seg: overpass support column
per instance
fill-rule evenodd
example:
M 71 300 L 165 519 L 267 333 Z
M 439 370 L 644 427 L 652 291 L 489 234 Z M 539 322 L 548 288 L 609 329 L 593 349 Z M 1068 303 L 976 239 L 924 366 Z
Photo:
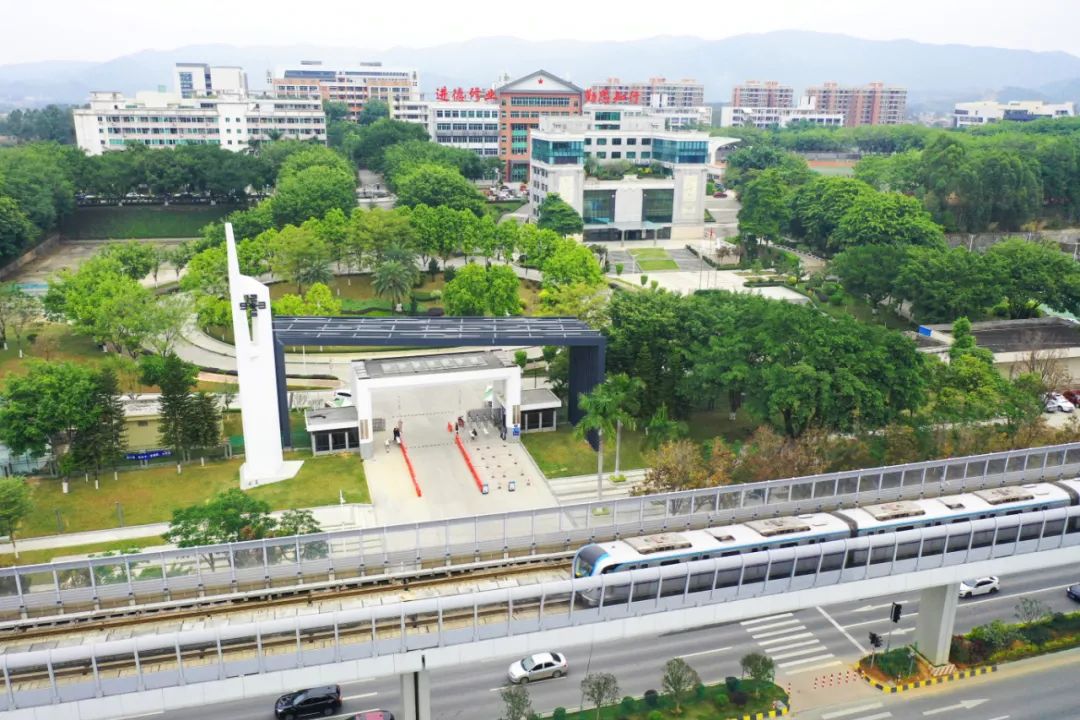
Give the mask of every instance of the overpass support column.
M 402 720 L 431 720 L 430 697 L 430 675 L 427 669 L 401 674 Z
M 949 663 L 949 654 L 959 594 L 959 584 L 951 584 L 924 589 L 920 595 L 918 616 L 914 638 L 915 645 L 918 651 L 934 665 L 943 665 Z

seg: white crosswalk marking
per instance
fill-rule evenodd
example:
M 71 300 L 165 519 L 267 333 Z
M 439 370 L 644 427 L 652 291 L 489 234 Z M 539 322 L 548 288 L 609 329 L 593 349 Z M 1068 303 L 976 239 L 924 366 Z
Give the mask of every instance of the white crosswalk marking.
M 789 612 L 775 615 L 751 619 L 740 622 L 740 625 L 747 626 L 793 616 L 793 613 Z
M 776 638 L 769 640 L 759 640 L 757 644 L 764 647 L 773 645 L 791 640 L 794 640 L 813 637 L 813 633 L 809 632 L 805 632 L 789 636 Z
M 786 645 L 779 645 L 769 648 L 770 653 L 784 652 L 792 649 L 805 647 L 811 645 L 817 645 L 821 643 L 815 638 L 804 640 L 797 642 L 790 643 Z M 775 658 L 780 656 L 775 655 L 771 655 Z
M 815 641 L 813 644 L 816 646 L 779 654 L 771 654 L 770 657 L 774 660 L 783 660 L 789 658 L 796 657 L 813 653 L 818 653 L 823 652 L 826 648 Z
M 800 624 L 799 620 L 793 618 L 786 620 L 780 621 L 763 625 L 759 625 L 747 628 L 751 635 L 754 635 L 760 631 L 781 627 Z
M 803 658 L 796 660 L 791 660 L 786 662 L 778 663 L 777 667 L 781 669 L 818 661 L 826 660 L 835 657 L 831 652 L 808 658 Z
M 798 668 L 790 670 L 785 670 L 783 674 L 791 675 L 817 671 L 832 667 L 843 665 L 843 661 L 839 660 L 834 660 L 817 665 L 813 665 L 801 668 Z
M 778 630 L 773 630 L 762 633 L 750 633 L 755 640 L 761 638 L 766 638 L 803 630 L 807 630 L 804 625 L 800 625 Z
M 879 709 L 883 707 L 883 703 L 877 702 L 837 711 L 822 714 L 822 720 L 832 720 L 850 715 Z

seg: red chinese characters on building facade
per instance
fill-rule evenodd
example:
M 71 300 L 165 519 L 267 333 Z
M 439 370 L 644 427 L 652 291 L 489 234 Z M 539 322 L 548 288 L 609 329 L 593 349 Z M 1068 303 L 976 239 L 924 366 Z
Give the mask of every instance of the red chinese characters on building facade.
M 444 86 L 435 89 L 435 101 L 446 102 L 452 101 L 457 102 L 471 101 L 474 102 L 494 102 L 497 98 L 495 91 L 492 89 L 484 90 L 479 87 L 474 87 L 466 89 L 458 87 L 452 89 Z
M 618 91 L 612 93 L 610 89 L 602 88 L 598 90 L 594 88 L 590 88 L 585 91 L 585 103 L 613 104 L 620 104 L 641 105 L 641 92 L 635 90 L 630 92 Z

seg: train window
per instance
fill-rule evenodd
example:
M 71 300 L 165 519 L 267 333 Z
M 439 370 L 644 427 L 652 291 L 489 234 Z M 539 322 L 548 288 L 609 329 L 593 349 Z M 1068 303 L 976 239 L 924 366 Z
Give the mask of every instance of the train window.
M 919 548 L 919 544 L 918 540 L 913 542 L 907 542 L 899 544 L 897 548 L 896 557 L 897 560 L 904 560 L 914 558 L 918 556 Z
M 982 530 L 974 533 L 974 538 L 972 542 L 972 547 L 978 548 L 992 546 L 994 533 L 993 530 Z
M 730 551 L 722 552 L 721 557 L 729 557 L 734 556 L 739 554 L 739 551 L 735 550 Z
M 1063 534 L 1064 526 L 1064 519 L 1059 519 L 1057 520 L 1053 520 L 1046 522 L 1045 529 L 1043 533 L 1044 537 Z
M 970 535 L 966 533 L 962 534 L 949 537 L 946 552 L 953 552 L 965 550 L 968 548 L 970 540 Z
M 1023 511 L 1019 509 L 1015 509 L 1006 512 L 1005 515 L 1008 516 L 1017 515 L 1019 514 Z
M 793 568 L 794 562 L 790 560 L 773 562 L 769 572 L 769 579 L 772 580 L 786 578 L 790 576 Z
M 909 525 L 907 526 L 903 526 L 896 528 L 897 532 L 916 529 L 914 525 Z
M 924 540 L 922 552 L 923 556 L 938 555 L 943 552 L 945 544 L 944 538 L 932 538 Z
M 814 574 L 817 570 L 819 558 L 813 557 L 808 558 L 802 558 L 796 561 L 795 575 L 807 575 Z
M 866 564 L 868 553 L 865 549 L 848 551 L 845 566 L 848 568 L 859 567 Z
M 888 562 L 892 562 L 894 548 L 889 546 L 883 547 L 873 548 L 871 552 L 871 558 L 870 562 L 873 564 Z
M 1027 540 L 1036 539 L 1040 536 L 1041 528 L 1041 523 L 1037 522 L 1022 525 L 1020 540 Z
M 765 578 L 766 564 L 758 564 L 745 567 L 743 575 L 743 583 L 761 582 Z
M 738 585 L 740 574 L 740 570 L 736 568 L 734 569 L 722 570 L 717 573 L 716 583 L 715 588 L 732 587 Z
M 1071 517 L 1069 523 L 1069 527 L 1067 532 L 1072 533 L 1080 532 L 1080 517 Z
M 778 547 L 783 548 L 789 548 L 797 546 L 798 542 L 786 542 L 788 543 L 783 543 Z
M 840 570 L 842 566 L 845 556 L 843 552 L 834 552 L 824 556 L 821 563 L 821 572 Z
M 996 544 L 1014 543 L 1018 535 L 1019 527 L 1007 527 L 998 529 Z
M 618 571 L 620 569 L 616 566 L 612 565 L 604 568 L 601 572 L 601 574 L 607 574 Z M 626 568 L 629 569 L 631 568 Z

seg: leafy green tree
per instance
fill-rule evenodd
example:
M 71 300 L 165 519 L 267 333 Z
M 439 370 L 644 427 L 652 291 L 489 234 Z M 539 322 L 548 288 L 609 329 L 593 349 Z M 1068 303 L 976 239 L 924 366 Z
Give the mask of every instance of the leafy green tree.
M 178 462 L 184 459 L 188 450 L 193 446 L 192 437 L 201 433 L 202 428 L 190 428 L 186 426 L 194 419 L 191 392 L 196 383 L 198 367 L 182 360 L 174 354 L 163 356 L 145 356 L 140 360 L 143 384 L 158 386 L 161 392 L 159 404 L 159 435 L 161 443 L 172 450 Z
M 445 206 L 458 210 L 467 210 L 479 217 L 483 212 L 484 200 L 474 185 L 461 175 L 456 169 L 434 164 L 427 163 L 413 166 L 395 180 L 398 201 L 401 205 L 412 207 L 420 205 L 437 206 Z
M 955 248 L 945 251 L 930 247 L 912 247 L 907 249 L 907 257 L 898 270 L 894 284 L 894 300 L 910 302 L 914 318 L 920 322 L 950 322 L 959 317 L 982 317 L 1001 297 L 1001 290 L 996 284 L 1000 280 L 993 271 L 995 267 L 980 256 L 961 248 Z
M 48 362 L 32 359 L 26 362 L 26 374 L 8 376 L 6 385 L 0 395 L 0 440 L 14 453 L 28 452 L 40 457 L 50 448 L 59 463 L 71 447 L 79 431 L 96 421 L 99 409 L 94 402 L 95 383 L 93 371 L 87 367 L 68 362 Z
M 755 690 L 755 697 L 759 692 L 760 686 L 767 683 L 772 683 L 775 678 L 775 663 L 769 656 L 759 653 L 753 652 L 745 655 L 741 658 L 740 663 L 742 670 L 744 676 L 748 676 L 758 684 Z
M 500 698 L 504 704 L 504 708 L 501 720 L 528 720 L 532 714 L 531 702 L 526 687 L 522 684 L 504 686 L 499 692 Z
M 571 206 L 560 197 L 558 193 L 549 193 L 539 207 L 539 217 L 537 225 L 540 229 L 549 229 L 563 236 L 580 233 L 583 231 L 583 221 L 581 215 Z
M 38 234 L 38 230 L 22 210 L 14 199 L 0 195 L 0 262 L 4 262 L 17 256 L 31 244 Z
M 484 267 L 473 264 L 468 264 L 456 270 L 453 280 L 447 283 L 443 291 L 442 299 L 447 313 L 451 315 L 468 316 L 480 316 L 484 314 L 487 308 L 487 273 Z
M 599 720 L 601 708 L 605 705 L 615 703 L 619 697 L 619 688 L 615 676 L 609 673 L 589 673 L 582 680 L 580 685 L 582 694 L 596 710 L 596 719 Z
M 483 177 L 485 168 L 483 159 L 472 151 L 449 147 L 425 140 L 409 140 L 389 146 L 384 153 L 383 170 L 391 187 L 396 187 L 397 179 L 416 166 L 429 163 L 457 169 L 464 177 L 473 180 Z
M 787 228 L 791 215 L 790 205 L 788 197 L 789 189 L 776 169 L 764 171 L 745 185 L 741 195 L 742 206 L 738 212 L 739 232 L 746 242 L 748 253 L 751 257 L 755 254 L 756 240 L 761 239 L 776 241 L 780 239 Z
M 32 511 L 33 507 L 30 488 L 23 477 L 19 476 L 0 477 L 0 536 L 6 536 L 12 543 L 15 559 L 19 558 L 18 549 L 16 543 L 16 533 L 21 522 Z
M 14 200 L 19 209 L 39 231 L 50 231 L 75 208 L 74 187 L 68 168 L 70 157 L 67 151 L 59 146 L 44 144 L 33 144 L 19 147 L 6 149 L 0 153 L 0 196 L 6 196 Z M 16 225 L 22 224 L 16 220 Z
M 377 172 L 384 171 L 384 157 L 386 150 L 396 144 L 412 140 L 427 141 L 428 135 L 423 125 L 383 118 L 367 126 L 357 128 L 355 132 L 346 135 L 342 142 L 342 147 L 346 154 L 357 164 Z
M 579 283 L 592 286 L 600 284 L 603 277 L 601 268 L 594 254 L 585 246 L 569 238 L 559 238 L 554 244 L 553 249 L 541 265 L 544 287 L 551 288 Z
M 1051 241 L 1033 242 L 1015 238 L 993 245 L 980 259 L 988 266 L 993 285 L 1003 297 L 1009 318 L 1031 317 L 1043 303 L 1056 310 L 1074 313 L 1080 312 L 1080 266 L 1070 257 L 1061 252 L 1058 246 Z
M 898 244 L 944 248 L 943 229 L 935 223 L 916 199 L 897 193 L 877 193 L 858 196 L 842 217 L 830 238 L 830 247 L 835 251 L 859 245 L 874 244 Z
M 389 118 L 390 112 L 389 104 L 384 101 L 376 99 L 369 99 L 364 105 L 358 117 L 358 124 L 362 126 L 368 126 L 383 118 Z
M 872 306 L 877 306 L 894 293 L 894 285 L 898 272 L 907 259 L 908 255 L 907 246 L 889 244 L 887 245 L 865 245 L 852 247 L 836 255 L 829 265 L 830 271 L 838 277 L 845 290 L 854 295 L 867 299 Z
M 275 226 L 280 227 L 287 225 L 299 225 L 310 218 L 320 218 L 336 207 L 349 214 L 356 205 L 355 178 L 351 171 L 320 165 L 314 165 L 286 175 L 278 183 L 275 195 L 270 202 Z
M 700 678 L 695 670 L 681 658 L 674 658 L 665 664 L 662 680 L 662 686 L 665 692 L 671 696 L 675 703 L 676 714 L 681 713 L 681 703 L 695 686 L 700 684 Z
M 305 287 L 317 283 L 326 283 L 332 279 L 330 247 L 312 231 L 289 225 L 278 231 L 269 244 L 272 249 L 274 267 L 287 281 L 295 284 L 299 293 L 303 293 Z
M 618 476 L 620 468 L 621 434 L 624 427 L 634 431 L 637 427 L 640 410 L 640 396 L 644 390 L 644 382 L 638 378 L 629 376 L 625 373 L 617 373 L 606 378 L 604 384 L 613 404 L 612 416 L 615 421 L 615 436 L 616 442 L 614 472 Z
M 872 188 L 862 181 L 853 178 L 821 176 L 798 188 L 792 198 L 793 213 L 791 220 L 792 233 L 798 238 L 804 239 L 817 252 L 830 252 L 829 238 L 836 229 L 839 220 L 850 208 L 858 198 L 866 196 L 874 192 Z
M 417 239 L 420 233 L 417 229 L 418 215 L 423 215 L 418 208 L 409 213 L 401 210 L 385 210 L 377 207 L 369 210 L 356 209 L 350 218 L 346 241 L 347 253 L 358 269 L 378 265 L 393 248 L 419 250 L 426 261 L 428 255 L 422 254 L 426 247 Z
M 311 510 L 303 509 L 291 509 L 283 512 L 281 516 L 276 522 L 275 535 L 280 536 L 288 536 L 312 534 L 321 532 L 322 528 Z
M 557 317 L 573 317 L 583 321 L 595 329 L 602 329 L 608 325 L 608 307 L 611 295 L 610 289 L 603 285 L 589 284 L 584 281 L 543 288 L 540 293 L 541 306 L 538 314 Z
M 603 384 L 597 386 L 588 394 L 583 394 L 579 397 L 578 404 L 579 410 L 583 413 L 581 418 L 574 428 L 574 436 L 579 439 L 585 438 L 591 433 L 595 432 L 597 440 L 597 466 L 598 498 L 602 498 L 603 490 L 603 462 L 604 458 L 603 449 L 604 437 L 613 433 L 615 429 L 617 407 L 614 399 Z
M 686 436 L 689 430 L 688 424 L 670 417 L 666 404 L 662 404 L 647 421 L 644 442 L 645 447 L 649 449 L 655 449 L 661 445 L 678 440 Z
M 395 312 L 398 306 L 409 293 L 416 283 L 418 271 L 415 265 L 402 262 L 398 260 L 387 260 L 376 266 L 372 281 L 372 286 L 378 296 L 388 298 Z
M 50 104 L 41 109 L 14 109 L 0 121 L 0 135 L 9 135 L 22 142 L 46 141 L 69 145 L 74 145 L 75 139 L 72 106 Z
M 173 511 L 166 537 L 169 541 L 183 548 L 238 542 L 269 537 L 276 525 L 270 514 L 270 507 L 265 501 L 253 498 L 237 488 L 232 488 L 216 495 L 208 501 Z M 214 554 L 208 552 L 205 556 L 213 571 L 216 565 Z
M 337 316 L 341 314 L 342 304 L 331 292 L 328 286 L 322 283 L 315 283 L 310 287 L 305 295 L 306 313 L 315 316 Z
M 75 465 L 97 477 L 105 466 L 115 466 L 125 447 L 126 417 L 120 397 L 119 381 L 114 370 L 106 365 L 95 374 L 92 401 L 97 411 L 95 418 L 80 429 L 76 435 L 71 450 Z

